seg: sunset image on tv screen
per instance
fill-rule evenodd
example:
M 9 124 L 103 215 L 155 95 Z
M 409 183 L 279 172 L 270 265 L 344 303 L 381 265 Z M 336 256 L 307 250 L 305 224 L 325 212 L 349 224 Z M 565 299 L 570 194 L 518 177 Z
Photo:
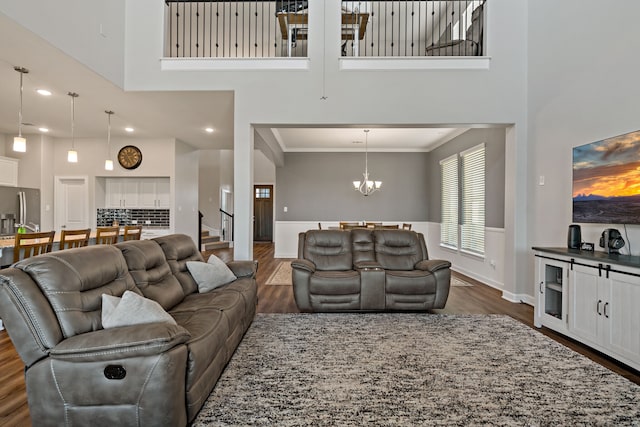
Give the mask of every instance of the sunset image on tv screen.
M 640 131 L 629 133 L 573 148 L 573 222 L 594 223 L 626 224 L 640 223 Z

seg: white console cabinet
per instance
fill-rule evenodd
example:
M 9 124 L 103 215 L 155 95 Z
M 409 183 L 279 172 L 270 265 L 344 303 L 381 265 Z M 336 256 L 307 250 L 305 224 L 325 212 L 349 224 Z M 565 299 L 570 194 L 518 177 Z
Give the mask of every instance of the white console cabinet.
M 589 252 L 559 248 L 534 248 L 536 259 L 536 275 L 537 293 L 534 324 L 538 327 L 545 326 L 586 344 L 636 369 L 640 369 L 640 311 L 637 306 L 640 302 L 640 257 L 620 255 L 611 255 L 601 252 Z

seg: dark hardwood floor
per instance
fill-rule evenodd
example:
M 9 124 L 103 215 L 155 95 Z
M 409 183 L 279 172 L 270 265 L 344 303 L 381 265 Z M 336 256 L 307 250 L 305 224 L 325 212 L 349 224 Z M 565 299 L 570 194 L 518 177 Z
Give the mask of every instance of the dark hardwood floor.
M 460 278 L 473 284 L 471 287 L 452 287 L 445 309 L 432 311 L 436 313 L 465 314 L 505 314 L 533 328 L 533 307 L 523 304 L 515 304 L 502 299 L 500 291 L 487 286 L 467 277 L 457 274 Z M 5 330 L 0 332 L 0 426 L 26 426 L 30 425 L 22 363 Z M 272 243 L 255 243 L 254 248 L 254 258 L 260 262 L 257 275 L 258 289 L 258 304 L 257 311 L 263 313 L 298 313 L 291 286 L 278 286 L 264 285 L 268 278 L 283 259 L 274 259 L 274 248 Z M 536 330 L 582 354 L 635 383 L 640 385 L 640 373 L 622 365 L 596 352 L 581 344 L 566 338 L 546 328 Z M 231 248 L 204 253 L 205 259 L 213 252 L 224 261 L 230 261 L 233 257 Z

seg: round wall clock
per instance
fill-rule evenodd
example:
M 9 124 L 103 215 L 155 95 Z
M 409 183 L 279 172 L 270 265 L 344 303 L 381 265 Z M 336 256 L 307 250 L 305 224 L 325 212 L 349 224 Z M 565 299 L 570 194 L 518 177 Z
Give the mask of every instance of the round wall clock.
M 117 157 L 119 163 L 123 168 L 131 170 L 136 168 L 141 165 L 142 159 L 142 154 L 139 148 L 135 146 L 131 145 L 127 145 L 120 149 Z

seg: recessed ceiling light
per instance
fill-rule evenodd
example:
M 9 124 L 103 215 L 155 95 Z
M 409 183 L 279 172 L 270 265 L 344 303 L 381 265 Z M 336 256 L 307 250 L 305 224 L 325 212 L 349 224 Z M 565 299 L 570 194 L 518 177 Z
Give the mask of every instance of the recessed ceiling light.
M 44 127 L 40 127 L 37 129 L 41 132 L 45 133 L 49 131 L 49 129 Z
M 134 132 L 134 128 L 130 127 L 126 127 L 125 130 L 125 131 L 130 133 L 133 132 Z
M 205 131 L 209 133 L 213 133 L 214 131 L 214 129 L 209 127 L 205 128 Z
M 49 96 L 52 95 L 52 92 L 48 91 L 50 90 L 42 89 L 37 89 L 36 92 L 41 95 L 45 96 Z

